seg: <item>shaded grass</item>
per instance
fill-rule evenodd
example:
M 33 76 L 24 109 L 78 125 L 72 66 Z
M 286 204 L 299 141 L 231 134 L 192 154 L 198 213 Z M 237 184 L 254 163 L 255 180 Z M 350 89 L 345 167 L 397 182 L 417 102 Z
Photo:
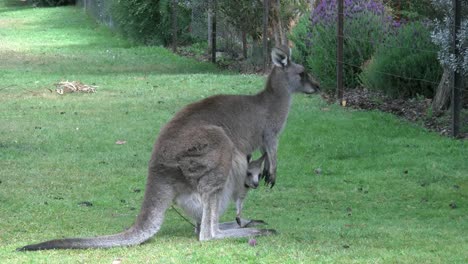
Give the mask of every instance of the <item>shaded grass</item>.
M 327 105 L 316 97 L 296 96 L 286 128 L 280 140 L 278 178 L 274 189 L 261 188 L 250 193 L 246 205 L 245 216 L 265 220 L 281 233 L 277 236 L 257 238 L 258 246 L 250 247 L 245 239 L 238 239 L 197 243 L 191 227 L 170 208 L 160 232 L 146 244 L 134 247 L 103 250 L 70 250 L 20 253 L 13 250 L 28 243 L 65 236 L 89 236 L 118 232 L 130 226 L 138 212 L 143 195 L 147 164 L 153 143 L 161 126 L 180 108 L 190 102 L 218 93 L 254 93 L 263 87 L 264 78 L 250 75 L 234 75 L 216 70 L 213 66 L 178 57 L 159 47 L 136 47 L 91 22 L 75 8 L 52 8 L 42 9 L 7 7 L 0 5 L 0 79 L 0 258 L 2 263 L 68 263 L 73 262 L 110 263 L 118 257 L 125 263 L 231 263 L 235 262 L 250 263 L 464 263 L 468 261 L 466 250 L 468 243 L 468 171 L 466 142 L 447 139 L 384 113 L 355 111 Z M 77 80 L 98 86 L 98 93 L 60 96 L 49 92 L 59 80 Z M 223 219 L 234 219 L 234 213 L 231 209 Z M 123 145 L 115 145 L 116 140 L 128 141 Z M 90 202 L 94 206 L 81 206 L 81 202 Z

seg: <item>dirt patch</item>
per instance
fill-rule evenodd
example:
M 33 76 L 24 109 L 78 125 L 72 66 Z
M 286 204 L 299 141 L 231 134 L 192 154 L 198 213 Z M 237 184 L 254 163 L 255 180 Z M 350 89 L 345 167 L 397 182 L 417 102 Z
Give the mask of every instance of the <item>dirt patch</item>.
M 435 131 L 444 136 L 450 136 L 452 131 L 451 126 L 451 122 L 450 111 L 442 112 L 434 115 L 431 110 L 432 99 L 393 99 L 384 95 L 381 93 L 364 89 L 354 89 L 345 91 L 344 96 L 344 100 L 346 100 L 346 107 L 350 107 L 355 109 L 370 110 L 378 110 L 390 113 L 405 119 L 413 123 L 420 124 L 430 130 Z M 468 138 L 468 102 L 465 100 L 460 120 L 461 132 L 459 137 L 464 139 Z M 329 104 L 335 101 L 327 95 L 321 95 Z

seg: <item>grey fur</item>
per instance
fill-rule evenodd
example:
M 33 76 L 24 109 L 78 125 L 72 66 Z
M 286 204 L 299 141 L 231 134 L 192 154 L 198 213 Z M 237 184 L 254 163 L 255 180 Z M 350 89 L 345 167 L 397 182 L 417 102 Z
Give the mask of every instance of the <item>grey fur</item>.
M 132 227 L 118 234 L 91 238 L 73 238 L 53 240 L 22 247 L 17 250 L 34 250 L 80 248 L 105 248 L 117 246 L 128 246 L 143 243 L 152 237 L 161 227 L 165 212 L 172 202 L 184 200 L 184 196 L 197 195 L 201 202 L 201 215 L 197 216 L 201 221 L 199 241 L 235 237 L 241 237 L 272 234 L 275 230 L 247 228 L 229 228 L 229 225 L 218 224 L 220 209 L 232 193 L 234 183 L 245 177 L 247 166 L 246 155 L 260 148 L 267 156 L 265 163 L 267 184 L 274 185 L 276 176 L 276 153 L 279 135 L 284 128 L 294 92 L 312 93 L 318 90 L 318 84 L 306 76 L 303 66 L 291 62 L 288 48 L 273 48 L 272 59 L 275 66 L 269 76 L 264 90 L 255 95 L 216 95 L 191 104 L 179 111 L 169 123 L 161 130 L 154 146 L 149 164 L 145 195 L 140 213 Z
M 249 220 L 240 218 L 243 202 L 249 190 L 254 189 L 258 187 L 262 167 L 262 163 L 266 155 L 265 153 L 263 156 L 256 160 L 250 162 L 249 157 L 247 160 L 248 166 L 244 165 L 247 163 L 239 159 L 235 161 L 238 169 L 233 170 L 232 173 L 239 172 L 239 175 L 231 175 L 228 179 L 227 183 L 220 196 L 220 200 L 218 208 L 218 215 L 222 215 L 226 210 L 230 201 L 236 202 L 237 212 L 236 222 L 229 222 L 220 224 L 219 228 L 222 230 L 244 227 L 250 227 L 261 224 L 265 224 L 265 222 L 261 220 Z M 176 198 L 176 202 L 185 212 L 188 215 L 196 222 L 196 233 L 199 234 L 201 224 L 203 207 L 200 193 L 194 193 L 181 195 Z

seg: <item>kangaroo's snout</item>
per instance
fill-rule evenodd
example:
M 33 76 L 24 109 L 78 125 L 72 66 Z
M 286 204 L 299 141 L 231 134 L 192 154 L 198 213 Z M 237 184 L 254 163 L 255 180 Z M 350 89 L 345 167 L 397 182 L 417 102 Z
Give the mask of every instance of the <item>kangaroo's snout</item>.
M 320 92 L 320 84 L 309 74 L 305 72 L 304 72 L 302 73 L 301 74 L 301 81 L 303 85 L 303 92 L 307 94 L 311 94 Z
M 254 181 L 252 184 L 252 188 L 255 189 L 258 187 L 259 183 L 258 181 Z

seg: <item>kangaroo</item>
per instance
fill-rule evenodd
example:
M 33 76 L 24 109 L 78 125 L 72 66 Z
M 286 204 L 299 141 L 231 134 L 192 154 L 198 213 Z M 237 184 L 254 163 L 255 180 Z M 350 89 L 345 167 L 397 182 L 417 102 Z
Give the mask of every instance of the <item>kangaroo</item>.
M 135 223 L 128 229 L 118 234 L 86 238 L 69 238 L 52 240 L 19 248 L 20 251 L 33 250 L 61 249 L 106 248 L 117 246 L 128 246 L 140 244 L 146 241 L 159 231 L 166 211 L 173 201 L 184 200 L 180 197 L 194 194 L 200 196 L 202 208 L 200 230 L 198 237 L 199 241 L 236 237 L 244 237 L 273 234 L 275 230 L 250 228 L 234 228 L 222 229 L 223 225 L 219 223 L 219 208 L 224 196 L 232 191 L 232 182 L 245 175 L 247 165 L 246 156 L 259 148 L 266 154 L 265 166 L 268 165 L 266 183 L 274 186 L 276 177 L 276 165 L 278 137 L 285 125 L 292 99 L 292 94 L 296 92 L 313 93 L 319 90 L 318 84 L 304 72 L 304 67 L 291 61 L 289 48 L 281 47 L 273 49 L 271 55 L 274 66 L 267 80 L 264 90 L 254 95 L 216 95 L 191 104 L 181 110 L 162 128 L 154 145 L 149 164 L 145 193 L 141 209 Z
M 259 184 L 259 180 L 262 172 L 262 164 L 267 154 L 263 154 L 259 159 L 252 161 L 250 155 L 247 156 L 248 163 L 249 162 L 247 171 L 245 181 L 243 186 L 238 186 L 238 190 L 235 193 L 234 199 L 236 203 L 236 220 L 237 224 L 241 227 L 250 227 L 259 224 L 264 224 L 263 220 L 245 220 L 241 218 L 243 207 L 243 203 L 246 197 L 249 190 L 257 188 Z
M 223 230 L 242 227 L 250 227 L 266 223 L 261 220 L 255 220 L 241 219 L 241 214 L 243 201 L 246 197 L 247 193 L 251 188 L 256 189 L 259 184 L 259 180 L 261 172 L 261 166 L 266 155 L 265 154 L 257 160 L 251 161 L 251 155 L 247 156 L 248 167 L 243 161 L 236 161 L 239 167 L 239 170 L 234 170 L 230 173 L 239 173 L 239 175 L 232 175 L 229 177 L 220 199 L 218 210 L 218 214 L 221 215 L 226 211 L 230 201 L 236 202 L 236 207 L 237 213 L 236 222 L 228 222 L 220 224 L 219 228 Z M 195 230 L 197 234 L 200 232 L 200 228 L 203 212 L 201 197 L 198 193 L 192 193 L 178 196 L 175 203 L 184 210 L 186 214 L 190 216 L 196 223 Z

